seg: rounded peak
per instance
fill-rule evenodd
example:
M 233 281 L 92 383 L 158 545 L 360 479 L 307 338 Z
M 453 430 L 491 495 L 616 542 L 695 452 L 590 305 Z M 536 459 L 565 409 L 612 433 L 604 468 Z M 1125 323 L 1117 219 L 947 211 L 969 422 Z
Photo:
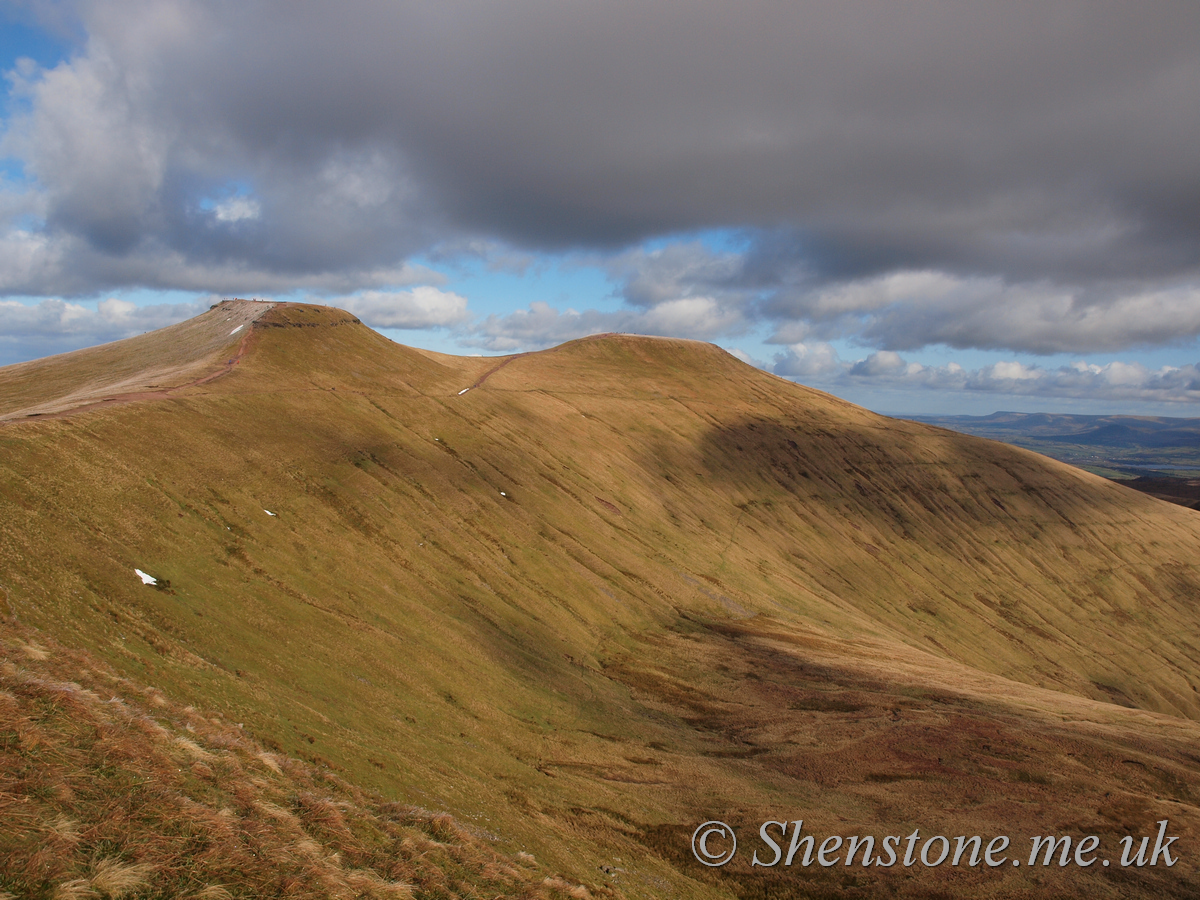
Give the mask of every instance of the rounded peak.
M 754 369 L 716 344 L 692 339 L 624 333 L 603 333 L 570 341 L 529 356 L 545 358 L 547 362 L 554 357 L 607 364 L 647 373 L 664 369 L 676 372 L 694 370 L 710 375 L 718 373 L 731 374 L 745 374 L 747 369 Z
M 606 332 L 586 336 L 565 342 L 554 349 L 558 349 L 591 343 L 597 343 L 621 346 L 657 346 L 662 347 L 674 345 L 694 349 L 704 349 L 722 351 L 718 346 L 710 342 L 678 337 L 621 332 Z

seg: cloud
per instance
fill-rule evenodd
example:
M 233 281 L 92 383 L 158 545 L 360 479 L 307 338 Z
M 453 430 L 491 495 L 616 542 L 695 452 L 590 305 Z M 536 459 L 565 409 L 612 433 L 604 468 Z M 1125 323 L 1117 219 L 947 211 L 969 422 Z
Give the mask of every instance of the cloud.
M 712 298 L 690 297 L 664 301 L 643 310 L 621 310 L 610 312 L 594 310 L 577 311 L 573 310 L 560 311 L 543 302 L 533 302 L 528 308 L 503 315 L 493 315 L 465 330 L 463 340 L 466 345 L 497 351 L 540 349 L 588 335 L 613 332 L 666 336 L 700 340 L 711 340 L 719 336 L 738 334 L 744 329 L 741 317 L 724 310 Z
M 894 351 L 879 351 L 853 363 L 840 360 L 835 350 L 827 344 L 795 344 L 778 353 L 769 369 L 778 375 L 829 387 L 867 387 L 876 389 L 949 391 L 1031 397 L 1184 404 L 1200 402 L 1200 364 L 1166 366 L 1153 370 L 1139 364 L 1114 361 L 1101 365 L 1078 361 L 1054 369 L 1013 361 L 1001 361 L 969 371 L 957 363 L 934 367 L 907 361 Z
M 302 290 L 326 296 L 422 283 L 442 284 L 444 276 L 424 266 L 401 262 L 393 265 L 339 267 L 316 271 L 276 268 L 261 260 L 253 263 L 243 259 L 210 257 L 203 258 L 153 242 L 117 257 L 90 246 L 80 237 L 47 234 L 43 231 L 14 229 L 0 238 L 0 296 L 34 296 L 52 294 L 61 297 L 85 297 L 130 286 L 152 289 L 192 291 L 232 296 L 283 294 Z M 231 223 L 235 227 L 257 224 L 252 221 Z
M 333 6 L 262 0 L 223 5 L 192 0 L 96 0 L 53 6 L 54 15 L 75 15 L 86 40 L 71 57 L 48 71 L 27 65 L 12 74 L 10 94 L 20 100 L 6 127 L 3 152 L 21 159 L 37 187 L 48 245 L 37 265 L 50 293 L 82 252 L 105 255 L 109 278 L 133 284 L 145 266 L 120 266 L 130 256 L 165 259 L 167 273 L 209 266 L 316 279 L 392 267 L 445 242 L 496 241 L 518 248 L 618 248 L 651 236 L 715 228 L 782 229 L 786 251 L 822 280 L 852 281 L 901 270 L 974 274 L 1015 283 L 1194 278 L 1200 258 L 1193 156 L 1200 122 L 1189 114 L 1200 75 L 1200 27 L 1189 2 L 1161 2 L 1149 16 L 1107 0 L 1049 0 L 1034 18 L 1006 5 L 932 0 L 700 4 L 683 13 L 665 0 L 595 4 L 546 2 L 399 4 L 352 0 Z M 229 201 L 214 216 L 197 203 L 231 181 L 248 185 L 255 200 Z M 631 302 L 652 302 L 653 285 L 629 285 Z
M 245 197 L 233 197 L 213 206 L 212 212 L 217 222 L 236 222 L 255 219 L 261 217 L 261 205 L 255 200 Z
M 1006 349 L 1042 353 L 1103 351 L 1172 343 L 1193 339 L 1200 333 L 1200 284 L 1142 291 L 1135 286 L 1089 292 L 1043 283 L 1008 285 L 996 279 L 960 279 L 927 273 L 925 280 L 939 282 L 931 289 L 909 292 L 866 314 L 858 331 L 864 341 L 891 349 L 910 350 L 938 343 L 958 348 Z
M 870 378 L 887 377 L 893 377 L 905 372 L 907 368 L 902 358 L 896 353 L 889 351 L 880 351 L 855 364 L 848 373 L 852 376 L 865 376 Z
M 254 99 L 239 85 L 219 83 L 230 54 L 217 46 L 229 36 L 212 7 L 199 3 L 154 0 L 126 5 L 101 2 L 82 6 L 88 40 L 81 52 L 48 71 L 25 64 L 10 74 L 11 95 L 20 100 L 5 125 L 0 151 L 23 162 L 27 180 L 23 185 L 6 185 L 0 211 L 25 195 L 28 212 L 14 211 L 0 227 L 0 258 L 24 255 L 29 263 L 0 279 L 0 293 L 79 295 L 125 286 L 253 292 L 267 289 L 360 290 L 398 282 L 391 274 L 406 269 L 405 256 L 430 245 L 429 217 L 409 189 L 402 156 L 394 145 L 377 145 L 333 132 L 306 136 L 303 111 L 278 139 L 291 149 L 257 147 L 238 117 L 243 111 L 260 125 L 294 102 L 290 94 Z M 231 182 L 248 188 L 248 192 L 213 202 Z M 193 56 L 200 47 L 226 60 L 220 65 Z M 180 74 L 190 66 L 195 83 Z
M 494 315 L 464 331 L 467 345 L 500 351 L 542 348 L 592 334 L 618 332 L 707 340 L 744 334 L 755 321 L 750 306 L 754 294 L 739 283 L 744 258 L 736 252 L 715 253 L 698 241 L 675 241 L 657 249 L 635 248 L 612 256 L 576 255 L 569 265 L 599 264 L 616 285 L 615 294 L 625 300 L 626 308 L 614 311 L 572 310 L 560 311 L 541 301 L 506 315 Z
M 776 356 L 774 366 L 767 367 L 776 374 L 797 380 L 825 382 L 844 374 L 846 368 L 841 362 L 835 349 L 827 343 L 819 342 L 813 344 L 795 343 Z
M 125 300 L 110 297 L 99 302 L 96 309 L 58 299 L 46 299 L 32 305 L 10 300 L 0 300 L 0 365 L 7 364 L 121 339 L 171 325 L 200 314 L 213 302 L 214 298 L 199 299 L 193 302 L 139 306 Z
M 468 319 L 467 300 L 459 295 L 430 286 L 418 286 L 410 290 L 389 292 L 369 291 L 354 296 L 332 299 L 329 303 L 352 312 L 366 324 L 374 328 L 420 329 L 458 325 Z
M 618 292 L 632 307 L 649 308 L 665 302 L 699 295 L 719 299 L 726 308 L 744 306 L 750 296 L 744 272 L 745 261 L 741 253 L 712 251 L 699 241 L 675 241 L 664 247 L 651 250 L 636 248 L 602 261 L 603 265 L 611 279 L 619 284 Z
M 939 270 L 903 270 L 862 278 L 832 280 L 819 277 L 778 244 L 778 236 L 743 232 L 741 250 L 714 251 L 697 241 L 678 242 L 652 251 L 635 248 L 605 261 L 606 271 L 617 284 L 617 293 L 633 307 L 648 308 L 672 298 L 706 297 L 718 306 L 723 316 L 746 327 L 765 322 L 774 328 L 771 343 L 790 344 L 846 338 L 889 351 L 911 351 L 932 345 L 1045 354 L 1108 351 L 1185 342 L 1200 336 L 1200 283 L 1165 286 L 1141 283 L 1096 283 L 1087 287 L 1046 281 L 1010 282 L 995 276 L 961 275 Z
M 742 317 L 735 311 L 725 309 L 714 298 L 702 297 L 687 297 L 662 302 L 636 314 L 625 316 L 622 320 L 626 326 L 623 330 L 645 333 L 698 338 L 708 338 L 739 333 L 744 330 Z
M 1010 284 L 998 278 L 962 277 L 935 271 L 901 271 L 882 276 L 820 286 L 807 292 L 773 296 L 766 304 L 763 315 L 777 324 L 775 342 L 786 343 L 813 333 L 827 337 L 853 336 L 861 342 L 890 350 L 914 350 L 939 343 L 956 348 L 1004 349 L 1041 354 L 1106 351 L 1183 342 L 1200 336 L 1200 284 L 1146 289 L 1137 285 L 1097 285 L 1090 290 L 1044 282 Z

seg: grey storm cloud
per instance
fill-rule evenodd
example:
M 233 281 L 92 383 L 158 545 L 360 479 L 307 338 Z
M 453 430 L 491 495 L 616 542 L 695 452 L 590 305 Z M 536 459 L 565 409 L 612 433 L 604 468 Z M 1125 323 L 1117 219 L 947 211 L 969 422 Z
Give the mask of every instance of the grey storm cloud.
M 1200 274 L 1200 186 L 1194 159 L 1200 140 L 1200 10 L 1194 2 L 887 0 L 701 2 L 538 0 L 504 2 L 83 0 L 29 8 L 76 20 L 86 39 L 73 57 L 47 72 L 25 63 L 9 76 L 18 109 L 10 118 L 1 150 L 22 160 L 36 187 L 3 195 L 0 211 L 12 224 L 34 218 L 45 225 L 12 227 L 0 244 L 0 293 L 78 295 L 128 285 L 226 291 L 306 289 L 335 294 L 415 283 L 404 261 L 445 247 L 495 242 L 518 253 L 550 250 L 606 254 L 624 297 L 642 315 L 663 303 L 712 301 L 735 330 L 752 317 L 776 322 L 785 341 L 797 328 L 856 333 L 884 348 L 903 349 L 929 343 L 1052 351 L 1083 340 L 1120 345 L 1120 321 L 1141 321 L 1135 342 L 1152 343 L 1170 334 L 1174 304 Z M 628 249 L 646 237 L 740 228 L 748 244 L 735 258 L 713 253 L 707 261 L 628 259 Z M 925 298 L 833 310 L 826 305 L 837 292 L 869 293 L 878 280 L 927 272 L 960 285 L 938 305 Z M 1149 323 L 1133 308 L 1153 296 L 1168 303 Z

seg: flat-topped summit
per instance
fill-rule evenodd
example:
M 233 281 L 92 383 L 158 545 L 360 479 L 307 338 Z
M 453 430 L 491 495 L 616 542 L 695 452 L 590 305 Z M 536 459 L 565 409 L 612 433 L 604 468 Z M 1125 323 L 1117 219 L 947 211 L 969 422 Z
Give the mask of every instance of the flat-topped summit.
M 278 327 L 320 327 L 344 325 L 361 325 L 360 319 L 339 308 L 310 304 L 288 303 L 275 303 L 271 308 L 255 319 L 254 324 L 255 328 Z M 235 303 L 243 303 L 247 301 L 231 301 Z
M 0 368 L 0 422 L 48 416 L 95 408 L 99 404 L 164 397 L 184 387 L 204 384 L 232 370 L 251 348 L 251 334 L 262 329 L 356 325 L 366 329 L 354 315 L 331 306 L 232 299 L 222 301 L 191 320 L 121 341 Z
M 254 323 L 271 312 L 275 304 L 266 301 L 226 300 L 193 319 L 124 340 L 0 368 L 0 422 L 64 413 L 100 403 L 163 392 L 219 374 L 234 363 Z

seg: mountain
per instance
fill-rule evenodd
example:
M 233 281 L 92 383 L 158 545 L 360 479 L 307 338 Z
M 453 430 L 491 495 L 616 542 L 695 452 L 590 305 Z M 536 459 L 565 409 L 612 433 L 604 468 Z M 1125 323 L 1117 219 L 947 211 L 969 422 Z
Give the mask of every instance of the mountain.
M 334 308 L 228 301 L 186 324 L 115 344 L 0 370 L 0 611 L 15 622 L 3 644 L 16 678 L 29 669 L 26 648 L 43 637 L 76 653 L 79 680 L 104 667 L 178 708 L 237 724 L 269 754 L 352 785 L 365 822 L 391 802 L 447 814 L 504 860 L 531 853 L 550 893 L 636 897 L 799 896 L 1196 896 L 1200 714 L 1200 522 L 1194 514 L 1028 451 L 874 413 L 749 367 L 710 344 L 608 334 L 508 358 L 458 358 L 399 346 Z M 760 822 L 787 819 L 815 835 L 1010 835 L 1021 867 L 751 867 Z M 99 820 L 105 810 L 25 782 L 47 838 L 9 852 L 0 890 L 28 891 L 28 855 L 50 846 L 53 816 Z M 1032 837 L 1098 835 L 1109 867 L 1026 865 Z M 709 818 L 732 824 L 744 849 L 725 869 L 701 866 L 689 847 L 693 829 Z M 1178 865 L 1120 866 L 1119 839 L 1155 834 L 1162 819 L 1178 839 Z M 114 855 L 140 866 L 140 848 L 79 840 L 80 873 Z M 5 738 L 6 765 L 34 765 L 37 743 Z M 277 787 L 274 804 L 299 816 L 302 790 Z
M 1195 476 L 1200 469 L 1200 419 L 998 412 L 989 416 L 947 416 L 913 417 L 920 421 L 961 432 L 1011 443 L 1120 481 L 1126 486 L 1158 498 L 1194 509 L 1200 508 L 1200 480 Z
M 1112 468 L 1135 475 L 1145 470 L 1195 469 L 1200 457 L 1200 419 L 1159 417 L 1110 416 L 1055 414 L 1028 414 L 1001 412 L 986 416 L 938 416 L 912 417 L 916 420 L 966 433 L 1008 442 L 1044 453 L 1058 459 L 1086 466 Z
M 1140 416 L 997 412 L 987 416 L 916 416 L 915 420 L 991 437 L 1007 434 L 1070 443 L 1090 443 L 1130 447 L 1196 447 L 1200 440 L 1200 419 L 1189 418 Z

